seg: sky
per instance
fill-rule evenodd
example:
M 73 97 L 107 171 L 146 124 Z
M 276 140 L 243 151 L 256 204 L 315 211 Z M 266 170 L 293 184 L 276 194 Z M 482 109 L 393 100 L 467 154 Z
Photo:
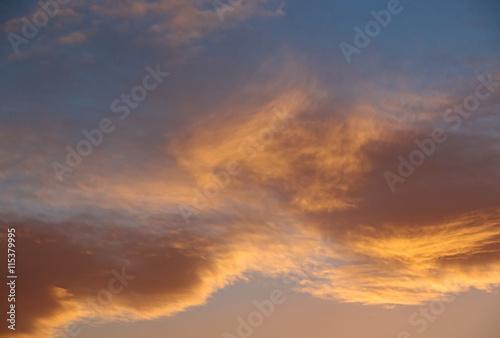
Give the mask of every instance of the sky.
M 290 0 L 59 0 L 25 1 L 5 0 L 0 5 L 0 248 L 5 258 L 0 289 L 3 314 L 15 306 L 15 315 L 3 315 L 1 337 L 240 338 L 407 338 L 412 337 L 499 338 L 500 292 L 500 5 L 499 1 L 443 0 L 306 1 Z M 8 243 L 15 243 L 15 288 L 10 287 L 7 266 Z M 13 289 L 15 302 L 7 301 Z

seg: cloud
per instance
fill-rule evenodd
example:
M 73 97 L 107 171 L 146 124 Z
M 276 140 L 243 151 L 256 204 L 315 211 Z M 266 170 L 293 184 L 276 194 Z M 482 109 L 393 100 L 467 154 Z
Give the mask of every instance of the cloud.
M 4 141 L 0 147 L 2 227 L 17 227 L 19 244 L 19 331 L 32 336 L 50 335 L 66 323 L 92 317 L 92 312 L 81 304 L 107 286 L 113 269 L 124 267 L 137 278 L 100 313 L 101 321 L 150 319 L 170 315 L 204 303 L 214 292 L 240 279 L 249 279 L 256 274 L 277 278 L 295 273 L 297 264 L 313 254 L 319 239 L 330 234 L 335 250 L 302 280 L 299 290 L 322 298 L 369 304 L 417 304 L 447 292 L 474 288 L 490 290 L 500 283 L 498 140 L 497 96 L 477 114 L 473 123 L 450 135 L 450 139 L 395 195 L 390 192 L 381 173 L 397 164 L 397 156 L 410 150 L 416 137 L 425 136 L 435 125 L 441 125 L 442 108 L 453 105 L 456 96 L 439 90 L 431 94 L 402 85 L 411 81 L 408 77 L 380 74 L 399 85 L 392 91 L 385 91 L 377 81 L 350 79 L 329 85 L 319 76 L 310 75 L 306 62 L 283 53 L 251 73 L 244 83 L 209 106 L 197 97 L 201 87 L 195 82 L 188 83 L 179 102 L 166 100 L 166 90 L 151 98 L 155 102 L 141 114 L 99 150 L 68 180 L 57 186 L 49 163 L 69 140 L 56 131 L 68 126 L 51 126 L 60 116 L 48 113 L 43 124 L 35 119 L 31 126 L 8 123 L 2 125 Z M 281 15 L 282 10 L 263 10 L 263 2 L 245 2 L 221 22 L 206 2 L 163 1 L 155 2 L 138 1 L 117 5 L 111 1 L 98 1 L 88 9 L 96 33 L 106 17 L 117 21 L 113 29 L 140 42 L 156 42 L 171 46 L 186 45 L 251 17 Z M 214 181 L 210 173 L 224 169 L 228 161 L 237 161 L 242 169 L 188 226 L 178 211 L 178 204 L 192 204 L 194 191 Z M 292 116 L 267 142 L 258 139 L 270 126 L 277 111 Z M 84 42 L 79 30 L 57 24 L 61 33 L 51 41 Z M 87 9 L 76 4 L 71 10 L 83 20 Z M 64 119 L 83 129 L 79 114 Z M 345 97 L 346 88 L 358 88 L 355 96 Z M 170 103 L 179 114 L 164 113 Z M 474 129 L 478 125 L 488 125 L 492 132 Z M 217 76 L 223 77 L 227 68 L 219 67 Z
M 370 106 L 361 101 L 341 113 L 328 115 L 328 108 L 305 86 L 288 90 L 267 106 L 250 115 L 240 106 L 237 120 L 219 111 L 220 120 L 209 117 L 195 125 L 188 138 L 179 138 L 179 143 L 173 143 L 175 157 L 196 179 L 198 188 L 210 181 L 209 173 L 231 159 L 244 163 L 244 168 L 234 184 L 213 201 L 212 207 L 219 209 L 250 201 L 264 213 L 269 202 L 275 210 L 289 214 L 294 223 L 307 233 L 331 234 L 338 251 L 334 261 L 341 260 L 343 264 L 320 264 L 317 273 L 302 282 L 301 290 L 320 297 L 369 304 L 419 304 L 443 293 L 464 291 L 472 288 L 488 290 L 499 285 L 499 235 L 498 202 L 500 195 L 496 170 L 498 163 L 492 143 L 496 144 L 496 137 L 474 132 L 467 127 L 459 134 L 453 134 L 442 148 L 398 194 L 391 194 L 381 174 L 399 154 L 411 149 L 415 137 L 423 137 L 436 126 L 441 126 L 441 106 L 452 106 L 454 99 L 439 97 L 427 101 L 424 95 L 409 102 L 396 97 Z M 294 117 L 293 121 L 271 141 L 255 151 L 256 157 L 250 161 L 237 151 L 242 142 L 257 134 L 269 118 L 273 107 L 287 108 Z M 415 118 L 395 119 L 390 111 L 409 110 Z M 476 122 L 491 118 L 478 112 Z
M 414 228 L 402 229 L 397 225 L 390 225 L 349 230 L 341 243 L 341 255 L 350 264 L 331 266 L 325 266 L 309 280 L 304 281 L 301 290 L 323 298 L 368 304 L 418 304 L 437 298 L 444 293 L 463 292 L 472 287 L 483 290 L 491 290 L 500 284 L 500 249 L 499 244 L 500 234 L 498 209 L 478 211 L 470 214 L 458 215 L 446 222 L 435 224 L 414 224 Z
M 84 33 L 80 32 L 73 32 L 59 39 L 59 42 L 65 44 L 73 44 L 85 42 L 87 39 L 87 38 Z
M 17 316 L 24 319 L 18 322 L 16 331 L 27 336 L 47 337 L 52 336 L 69 322 L 80 321 L 98 316 L 97 322 L 117 320 L 130 320 L 149 319 L 170 315 L 192 306 L 203 304 L 217 290 L 239 279 L 246 279 L 245 272 L 257 271 L 270 275 L 276 275 L 293 266 L 292 258 L 305 254 L 305 248 L 289 253 L 285 252 L 291 243 L 293 237 L 277 240 L 266 235 L 269 230 L 278 231 L 274 225 L 266 225 L 264 218 L 246 219 L 240 216 L 229 218 L 213 218 L 205 231 L 189 229 L 180 225 L 177 215 L 167 215 L 143 220 L 142 226 L 126 226 L 115 218 L 86 215 L 61 223 L 28 219 L 22 219 L 3 214 L 1 226 L 5 234 L 7 226 L 16 228 L 18 271 L 17 290 L 19 295 L 16 302 Z M 127 275 L 135 276 L 120 294 L 115 295 L 109 305 L 98 304 L 97 314 L 86 299 L 96 297 L 102 289 L 108 289 L 112 269 L 119 271 L 124 267 Z M 260 262 L 265 256 L 268 262 L 264 265 Z M 212 231 L 217 228 L 222 230 L 217 234 Z M 224 221 L 232 223 L 228 226 Z
M 114 35 L 123 38 L 141 48 L 152 45 L 160 45 L 164 48 L 178 48 L 192 50 L 197 50 L 192 46 L 187 45 L 212 36 L 223 30 L 236 27 L 250 18 L 255 17 L 273 17 L 283 15 L 284 2 L 277 0 L 265 0 L 249 2 L 244 2 L 224 21 L 220 20 L 211 1 L 203 0 L 184 1 L 180 0 L 139 1 L 127 0 L 119 3 L 108 0 L 94 1 L 90 7 L 77 2 L 70 2 L 59 6 L 56 15 L 49 18 L 47 26 L 39 27 L 39 33 L 26 44 L 20 44 L 19 53 L 11 53 L 10 60 L 25 60 L 58 52 L 52 48 L 58 42 L 62 44 L 70 44 L 81 43 L 90 39 L 82 30 L 93 30 L 93 41 L 98 38 L 107 39 Z M 20 34 L 24 24 L 20 17 L 11 19 L 0 26 L 1 31 Z M 30 18 L 42 9 L 37 6 L 24 16 Z

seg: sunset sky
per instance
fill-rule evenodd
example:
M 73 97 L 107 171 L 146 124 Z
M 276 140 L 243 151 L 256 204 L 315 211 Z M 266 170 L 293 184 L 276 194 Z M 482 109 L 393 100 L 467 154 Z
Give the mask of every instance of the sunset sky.
M 33 1 L 5 0 L 0 5 L 0 256 L 3 264 L 0 301 L 3 314 L 0 337 L 161 338 L 499 338 L 500 333 L 500 2 L 463 0 L 369 0 L 348 1 L 326 0 L 51 0 Z M 7 233 L 15 228 L 17 281 L 15 331 L 8 328 Z

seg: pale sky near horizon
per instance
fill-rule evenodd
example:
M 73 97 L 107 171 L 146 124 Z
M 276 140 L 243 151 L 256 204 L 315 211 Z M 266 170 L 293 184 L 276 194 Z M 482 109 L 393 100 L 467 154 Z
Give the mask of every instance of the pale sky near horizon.
M 16 228 L 16 331 L 9 330 L 4 317 L 0 337 L 38 338 L 71 336 L 65 328 L 72 324 L 74 336 L 82 338 L 269 338 L 415 338 L 499 338 L 500 295 L 500 1 L 443 0 L 310 1 L 288 0 L 228 1 L 198 0 L 71 0 L 66 3 L 7 0 L 0 4 L 0 252 L 6 252 L 7 229 Z M 238 316 L 248 323 L 258 304 L 269 304 L 273 290 L 283 290 L 285 299 L 255 325 L 247 335 L 238 332 Z M 0 297 L 4 314 L 8 310 L 6 283 L 1 282 Z M 456 293 L 453 302 L 439 301 Z

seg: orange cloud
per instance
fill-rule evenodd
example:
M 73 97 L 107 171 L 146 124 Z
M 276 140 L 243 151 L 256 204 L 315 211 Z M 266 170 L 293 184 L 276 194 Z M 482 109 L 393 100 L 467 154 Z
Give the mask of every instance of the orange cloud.
M 111 170 L 115 154 L 97 154 L 80 176 L 54 188 L 54 178 L 43 171 L 25 186 L 37 187 L 36 191 L 20 191 L 7 187 L 0 196 L 7 206 L 12 196 L 21 197 L 32 216 L 20 218 L 14 206 L 2 215 L 2 226 L 16 226 L 23 244 L 20 248 L 19 316 L 23 318 L 19 331 L 32 336 L 49 336 L 70 321 L 80 321 L 92 315 L 89 310 L 78 306 L 107 286 L 111 270 L 124 266 L 137 278 L 99 314 L 102 321 L 150 319 L 169 315 L 203 303 L 216 291 L 239 279 L 247 279 L 256 274 L 277 278 L 283 275 L 295 276 L 298 264 L 313 255 L 318 239 L 331 234 L 334 250 L 300 279 L 299 290 L 323 298 L 370 304 L 417 304 L 448 292 L 464 291 L 472 287 L 489 291 L 500 283 L 498 159 L 489 147 L 473 156 L 464 152 L 471 139 L 459 135 L 447 144 L 447 152 L 435 157 L 395 195 L 388 190 L 382 174 L 397 155 L 411 144 L 416 134 L 423 132 L 438 115 L 428 113 L 445 101 L 441 96 L 421 108 L 415 95 L 409 96 L 415 105 L 408 108 L 401 98 L 370 104 L 361 99 L 349 105 L 327 106 L 321 84 L 291 60 L 283 66 L 285 75 L 274 82 L 259 74 L 242 91 L 234 94 L 218 107 L 206 111 L 206 116 L 167 135 L 161 144 L 150 145 L 168 158 L 168 162 L 147 162 Z M 227 161 L 238 161 L 242 169 L 191 225 L 186 225 L 177 208 L 179 203 L 191 203 L 194 190 L 212 181 L 211 172 L 225 167 Z M 269 129 L 276 110 L 294 116 L 266 142 L 259 138 L 262 130 Z M 24 140 L 25 148 L 34 149 L 39 142 L 29 129 L 5 134 L 12 141 Z M 43 157 L 19 156 L 27 175 L 44 165 Z M 1 162 L 4 178 L 16 177 L 16 164 Z M 406 108 L 415 113 L 407 119 L 390 113 Z M 254 156 L 240 149 L 242 145 L 253 149 Z M 12 150 L 2 147 L 0 151 L 7 158 Z M 488 141 L 488 137 L 474 140 L 479 143 Z

